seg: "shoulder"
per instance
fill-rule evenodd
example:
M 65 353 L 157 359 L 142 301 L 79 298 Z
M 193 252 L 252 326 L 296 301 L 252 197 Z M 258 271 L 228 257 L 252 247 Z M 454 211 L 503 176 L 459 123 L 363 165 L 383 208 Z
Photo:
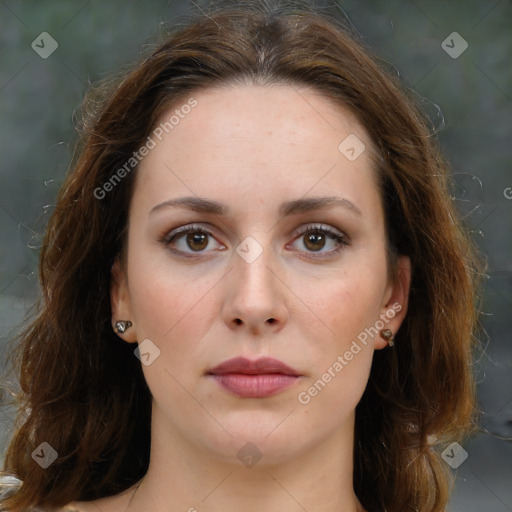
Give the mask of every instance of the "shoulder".
M 104 512 L 124 512 L 128 504 L 129 499 L 136 486 L 135 484 L 133 487 L 117 495 L 98 499 L 93 501 L 82 501 L 72 502 L 63 507 L 56 510 L 52 508 L 51 510 L 38 507 L 34 507 L 25 512 L 96 512 L 101 509 Z M 0 512 L 6 512 L 2 506 L 2 500 L 14 494 L 21 488 L 23 481 L 11 475 L 0 475 Z
M 4 511 L 2 504 L 2 500 L 11 496 L 18 491 L 21 487 L 23 482 L 19 479 L 11 475 L 0 475 L 0 512 Z M 82 512 L 82 510 L 78 508 L 73 505 L 68 505 L 53 512 Z M 40 508 L 35 507 L 29 512 L 46 512 L 45 510 Z

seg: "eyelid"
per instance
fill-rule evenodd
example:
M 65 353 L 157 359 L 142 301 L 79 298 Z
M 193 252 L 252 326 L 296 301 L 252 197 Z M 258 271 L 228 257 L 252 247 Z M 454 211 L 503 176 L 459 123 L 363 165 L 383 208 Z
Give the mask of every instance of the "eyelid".
M 302 234 L 306 233 L 310 231 L 316 231 L 325 232 L 331 235 L 342 237 L 348 241 L 349 240 L 348 236 L 344 233 L 333 227 L 325 224 L 315 223 L 310 223 L 304 225 L 300 227 L 296 233 L 298 236 Z
M 178 236 L 182 234 L 186 234 L 190 232 L 203 232 L 213 237 L 215 237 L 214 233 L 209 229 L 197 224 L 186 224 L 188 225 L 183 225 L 171 230 L 162 236 L 160 241 L 164 243 L 168 243 Z

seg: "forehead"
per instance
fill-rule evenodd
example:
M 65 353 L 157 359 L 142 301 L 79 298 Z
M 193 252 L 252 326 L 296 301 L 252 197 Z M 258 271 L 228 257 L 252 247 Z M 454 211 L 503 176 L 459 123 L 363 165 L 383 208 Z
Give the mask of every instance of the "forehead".
M 295 198 L 307 195 L 332 195 L 337 190 L 355 199 L 369 193 L 374 201 L 377 193 L 371 156 L 372 146 L 369 136 L 352 114 L 314 90 L 287 85 L 258 86 L 252 85 L 230 85 L 195 92 L 170 108 L 160 119 L 151 136 L 156 144 L 140 164 L 135 195 L 157 203 L 179 195 L 224 198 L 250 206 L 248 202 L 262 204 L 278 196 L 281 202 L 284 195 Z
M 172 134 L 175 142 L 194 139 L 194 146 L 219 142 L 222 146 L 229 139 L 240 143 L 249 137 L 253 146 L 259 143 L 269 145 L 268 137 L 280 143 L 299 145 L 307 149 L 306 143 L 325 146 L 333 142 L 331 149 L 338 150 L 338 138 L 352 134 L 358 134 L 363 139 L 367 138 L 366 132 L 351 112 L 310 88 L 281 84 L 275 84 L 262 86 L 254 85 L 227 84 L 198 91 L 181 100 L 161 116 L 156 129 L 164 139 Z M 240 144 L 230 144 L 231 151 L 235 151 Z M 192 108 L 188 107 L 192 102 L 196 105 Z

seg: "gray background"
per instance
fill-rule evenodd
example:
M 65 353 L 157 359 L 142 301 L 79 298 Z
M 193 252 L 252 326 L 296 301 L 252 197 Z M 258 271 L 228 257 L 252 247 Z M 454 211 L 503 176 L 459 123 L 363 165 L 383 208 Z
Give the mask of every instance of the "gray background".
M 510 342 L 512 327 L 512 1 L 358 1 L 339 1 L 339 6 L 369 46 L 394 66 L 405 84 L 414 89 L 428 113 L 453 168 L 453 193 L 479 247 L 487 257 L 488 265 L 482 312 L 484 354 L 476 363 L 482 432 L 463 446 L 469 456 L 455 472 L 457 479 L 450 510 L 501 512 L 512 510 L 512 350 Z M 89 85 L 134 62 L 142 45 L 153 44 L 163 22 L 172 22 L 191 10 L 190 3 L 183 1 L 42 1 L 0 1 L 0 347 L 4 352 L 13 332 L 38 294 L 37 259 L 41 233 L 69 163 L 75 138 L 72 117 Z M 56 51 L 44 60 L 30 46 L 41 32 L 48 32 L 59 43 Z M 12 415 L 0 407 L 0 457 L 12 429 Z M 455 59 L 442 48 L 444 39 L 458 52 L 463 41 L 447 37 L 457 31 L 469 47 Z

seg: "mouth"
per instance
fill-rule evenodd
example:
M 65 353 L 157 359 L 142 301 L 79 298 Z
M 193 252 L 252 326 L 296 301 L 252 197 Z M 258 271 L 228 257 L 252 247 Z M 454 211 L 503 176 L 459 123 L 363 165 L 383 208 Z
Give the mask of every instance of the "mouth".
M 272 358 L 263 358 L 253 361 L 242 357 L 238 357 L 225 361 L 207 372 L 221 388 L 230 393 L 243 398 L 262 398 L 274 395 L 290 387 L 298 381 L 301 376 L 299 372 L 280 361 Z

